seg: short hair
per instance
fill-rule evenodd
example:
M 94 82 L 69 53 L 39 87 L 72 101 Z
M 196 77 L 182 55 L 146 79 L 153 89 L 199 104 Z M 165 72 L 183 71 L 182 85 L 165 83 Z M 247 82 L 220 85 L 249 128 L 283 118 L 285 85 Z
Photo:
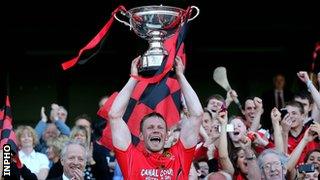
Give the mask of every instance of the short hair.
M 206 103 L 205 105 L 206 107 L 211 99 L 216 99 L 224 103 L 222 104 L 225 104 L 225 98 L 219 94 L 215 94 L 213 95 L 212 95 L 208 98 L 207 99 L 205 103 Z
M 65 160 L 66 156 L 66 154 L 67 150 L 70 145 L 78 145 L 84 150 L 85 158 L 84 156 L 85 165 L 87 160 L 88 154 L 87 150 L 84 144 L 78 141 L 74 141 L 70 140 L 72 141 L 66 141 L 68 142 L 64 143 L 64 145 L 61 151 L 61 159 Z
M 313 103 L 313 99 L 310 93 L 310 92 L 303 90 L 305 91 L 301 91 L 297 93 L 294 95 L 294 100 L 296 98 L 307 99 L 310 105 L 311 104 Z
M 264 161 L 264 157 L 269 154 L 274 154 L 278 156 L 280 160 L 282 167 L 285 167 L 288 161 L 288 157 L 285 154 L 274 149 L 267 149 L 265 150 L 259 155 L 258 160 L 258 165 L 261 171 L 263 169 Z
M 145 120 L 151 117 L 157 117 L 163 119 L 164 123 L 165 121 L 166 129 L 168 129 L 167 126 L 167 124 L 164 118 L 161 114 L 156 112 L 151 112 L 153 113 L 150 113 L 144 116 L 140 122 L 140 132 L 142 132 L 144 121 L 145 123 Z
M 73 140 L 74 140 L 75 137 L 77 133 L 81 131 L 85 133 L 86 139 L 85 145 L 88 149 L 90 147 L 90 143 L 91 139 L 90 132 L 88 132 L 86 128 L 82 126 L 74 126 L 71 131 L 70 134 L 70 139 Z
M 302 115 L 303 114 L 305 113 L 304 110 L 303 104 L 299 102 L 292 100 L 294 101 L 290 101 L 286 103 L 286 106 L 290 106 L 297 107 Z
M 35 147 L 35 146 L 38 142 L 37 134 L 36 133 L 34 129 L 30 126 L 21 125 L 19 126 L 18 126 L 15 132 L 16 134 L 16 138 L 20 146 L 21 144 L 20 139 L 24 130 L 26 130 L 30 132 L 31 134 L 31 136 L 33 140 L 33 147 Z
M 82 114 L 78 115 L 75 119 L 75 123 L 80 119 L 86 119 L 90 124 L 91 125 L 92 125 L 92 121 L 91 117 L 87 114 Z

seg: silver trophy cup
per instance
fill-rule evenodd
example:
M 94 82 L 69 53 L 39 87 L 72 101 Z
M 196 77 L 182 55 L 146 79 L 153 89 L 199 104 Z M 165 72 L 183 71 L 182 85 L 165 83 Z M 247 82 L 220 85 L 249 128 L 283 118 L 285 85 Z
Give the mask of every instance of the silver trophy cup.
M 176 7 L 164 6 L 146 6 L 138 7 L 128 10 L 127 12 L 121 11 L 121 14 L 129 18 L 129 22 L 120 19 L 114 14 L 115 19 L 133 29 L 136 34 L 140 37 L 149 41 L 149 48 L 143 55 L 140 61 L 139 66 L 139 74 L 145 76 L 151 76 L 155 74 L 161 65 L 164 58 L 168 53 L 163 44 L 164 40 L 168 38 L 174 34 L 179 28 L 183 23 L 182 15 L 185 14 L 185 10 Z M 195 15 L 191 18 L 187 20 L 190 21 L 194 19 L 199 15 L 199 9 L 195 6 L 191 6 L 192 10 L 195 9 L 196 11 Z

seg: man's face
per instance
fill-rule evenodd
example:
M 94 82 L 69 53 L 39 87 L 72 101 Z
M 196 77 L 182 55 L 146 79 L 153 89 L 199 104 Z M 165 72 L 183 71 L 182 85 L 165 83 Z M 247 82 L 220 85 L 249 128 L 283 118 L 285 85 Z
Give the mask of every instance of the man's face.
M 304 178 L 304 180 L 318 180 L 319 172 L 316 168 L 314 172 L 312 172 L 306 173 L 306 174 Z
M 201 174 L 201 178 L 202 176 L 203 178 L 207 176 L 209 173 L 209 168 L 208 163 L 204 161 L 201 161 L 197 164 L 199 164 L 199 169 Z
M 208 109 L 214 111 L 212 112 L 216 112 L 220 110 L 223 104 L 223 102 L 218 100 L 214 98 L 212 99 L 210 99 L 207 105 L 207 107 Z
M 308 99 L 303 99 L 299 97 L 296 97 L 294 100 L 301 103 L 303 105 L 304 111 L 304 116 L 307 117 L 308 117 L 308 113 L 312 110 L 312 106 L 309 102 Z
M 142 134 L 141 132 L 140 137 L 144 142 L 147 149 L 148 150 L 152 152 L 159 152 L 163 150 L 166 137 L 167 134 L 166 129 L 166 125 L 164 120 L 158 117 L 149 117 L 144 121 L 142 129 Z
M 287 107 L 286 105 L 286 108 L 288 112 L 290 120 L 292 121 L 291 128 L 295 128 L 301 126 L 303 126 L 303 121 L 304 117 L 301 113 L 298 107 L 288 105 Z
M 83 147 L 77 144 L 73 144 L 68 146 L 65 156 L 61 160 L 63 167 L 64 174 L 70 179 L 75 176 L 75 171 L 79 171 L 84 172 L 86 160 L 85 162 L 85 151 Z
M 78 119 L 75 124 L 77 126 L 81 126 L 86 128 L 87 130 L 87 132 L 91 133 L 91 124 L 88 120 L 84 119 Z
M 245 136 L 247 131 L 246 127 L 242 121 L 242 120 L 236 118 L 232 120 L 231 123 L 234 127 L 234 131 L 233 132 L 229 132 L 229 135 L 232 141 L 235 142 L 239 142 L 243 137 L 244 136 Z
M 211 117 L 208 112 L 204 112 L 203 114 L 202 125 L 205 130 L 207 133 L 207 134 L 211 134 L 210 133 L 212 129 L 212 121 Z
M 284 88 L 285 83 L 285 79 L 284 76 L 280 75 L 277 75 L 275 78 L 274 83 L 275 89 L 279 90 L 283 90 Z
M 247 127 L 252 125 L 250 124 L 252 123 L 255 116 L 256 108 L 253 100 L 249 99 L 247 101 L 246 99 L 244 112 L 245 120 Z
M 54 139 L 54 138 L 58 137 L 59 133 L 58 134 L 58 130 L 56 126 L 57 125 L 52 124 L 48 124 L 48 126 L 44 133 L 44 140 L 46 141 L 50 139 Z
M 282 180 L 284 176 L 283 168 L 281 164 L 280 158 L 275 154 L 271 153 L 265 155 L 263 159 L 263 171 L 266 180 Z

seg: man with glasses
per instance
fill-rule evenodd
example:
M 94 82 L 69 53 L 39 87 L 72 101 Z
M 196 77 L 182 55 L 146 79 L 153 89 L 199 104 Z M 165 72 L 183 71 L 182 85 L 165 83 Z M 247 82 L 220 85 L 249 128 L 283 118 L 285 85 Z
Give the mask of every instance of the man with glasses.
M 284 180 L 287 172 L 286 165 L 288 160 L 286 156 L 276 150 L 272 149 L 267 149 L 261 153 L 258 159 L 258 164 L 260 168 L 261 174 L 264 180 Z

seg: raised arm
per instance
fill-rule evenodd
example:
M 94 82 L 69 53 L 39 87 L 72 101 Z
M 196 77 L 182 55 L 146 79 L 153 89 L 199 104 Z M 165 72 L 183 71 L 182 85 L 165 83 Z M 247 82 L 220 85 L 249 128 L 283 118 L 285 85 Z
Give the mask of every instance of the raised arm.
M 238 96 L 235 90 L 229 90 L 227 93 L 225 103 L 226 101 L 226 106 L 228 109 L 229 105 L 233 102 L 231 101 L 235 101 L 235 100 Z
M 271 115 L 272 124 L 274 131 L 274 140 L 276 149 L 280 152 L 286 152 L 286 149 L 285 151 L 284 146 L 283 138 L 282 136 L 280 123 L 281 119 L 281 115 L 277 108 L 273 108 L 270 115 Z
M 252 131 L 257 132 L 260 127 L 260 123 L 261 115 L 262 115 L 264 110 L 263 109 L 262 99 L 258 98 L 259 97 L 254 97 L 254 101 L 253 99 L 256 109 L 253 121 L 249 129 L 251 130 L 249 131 Z
M 111 128 L 113 145 L 117 148 L 124 151 L 128 148 L 131 143 L 131 136 L 130 131 L 126 123 L 122 118 L 123 115 L 127 106 L 132 92 L 137 82 L 133 77 L 130 77 L 130 78 L 126 84 L 123 88 L 119 93 L 115 99 L 108 114 L 109 116 L 109 120 Z M 132 61 L 131 68 L 131 75 L 135 75 L 136 76 L 138 75 L 137 66 L 138 60 L 140 59 L 140 55 Z
M 45 130 L 47 125 L 47 121 L 48 119 L 45 113 L 45 108 L 43 107 L 41 107 L 41 119 L 38 123 L 35 128 L 35 132 L 36 130 L 38 140 L 40 140 Z
M 222 167 L 222 170 L 228 173 L 232 176 L 234 173 L 234 168 L 231 161 L 229 157 L 228 151 L 227 132 L 226 133 L 228 119 L 227 116 L 227 112 L 220 112 L 218 117 L 217 118 L 221 125 L 221 130 L 220 134 L 219 147 L 218 146 L 219 157 L 220 163 Z
M 319 110 L 320 108 L 320 94 L 319 92 L 313 84 L 311 80 L 310 80 L 307 72 L 305 71 L 301 71 L 297 73 L 297 75 L 301 81 L 305 83 L 307 85 L 308 89 L 309 90 L 311 94 L 315 104 L 318 108 Z
M 176 58 L 175 63 L 176 61 L 176 65 L 175 67 L 177 78 L 180 84 L 182 92 L 184 96 L 188 110 L 189 110 L 190 116 L 187 120 L 183 121 L 181 129 L 181 135 L 180 137 L 181 141 L 185 148 L 189 148 L 194 147 L 197 143 L 201 122 L 203 111 L 202 107 L 197 95 L 189 83 L 186 79 L 183 73 L 185 68 L 180 58 Z

